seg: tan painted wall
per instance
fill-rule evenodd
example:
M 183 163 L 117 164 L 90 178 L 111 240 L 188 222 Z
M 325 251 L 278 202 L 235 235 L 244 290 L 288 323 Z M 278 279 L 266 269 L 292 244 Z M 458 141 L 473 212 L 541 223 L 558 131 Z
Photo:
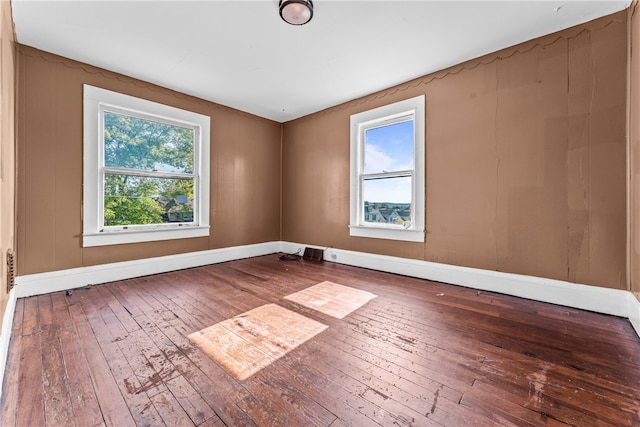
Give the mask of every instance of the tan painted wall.
M 90 265 L 282 239 L 286 240 L 558 279 L 622 289 L 627 288 L 626 257 L 626 133 L 627 15 L 625 11 L 458 66 L 283 125 L 283 152 L 280 160 L 280 125 L 246 114 L 23 46 L 19 51 L 18 148 L 18 271 L 21 275 Z M 82 145 L 82 87 L 83 82 L 211 115 L 212 119 L 212 180 L 211 209 L 212 237 L 85 249 L 81 247 Z M 351 114 L 423 93 L 427 98 L 427 243 L 421 244 L 349 237 L 349 118 Z M 283 208 L 280 216 L 280 170 L 282 174 Z
M 15 67 L 16 61 L 14 29 L 10 2 L 2 0 L 0 4 L 0 314 L 0 322 L 1 324 L 8 299 L 7 288 L 7 275 L 6 254 L 9 249 L 15 250 L 15 178 L 16 174 L 15 163 Z
M 640 6 L 636 0 L 628 10 L 630 19 L 629 32 L 630 49 L 629 78 L 629 109 L 628 113 L 629 145 L 629 163 L 629 246 L 629 289 L 634 292 L 640 299 Z
M 96 68 L 24 46 L 19 46 L 18 89 L 18 274 L 22 275 L 92 265 L 262 242 L 280 240 L 280 160 L 281 124 Z M 211 116 L 211 207 L 210 212 L 211 236 L 207 237 L 136 244 L 83 248 L 81 243 L 82 171 L 82 111 L 84 83 L 197 112 Z
M 626 141 L 627 11 L 526 43 L 285 124 L 283 135 L 283 240 L 509 272 L 622 289 L 626 289 Z M 349 115 L 421 94 L 426 95 L 426 240 L 425 244 L 349 237 Z

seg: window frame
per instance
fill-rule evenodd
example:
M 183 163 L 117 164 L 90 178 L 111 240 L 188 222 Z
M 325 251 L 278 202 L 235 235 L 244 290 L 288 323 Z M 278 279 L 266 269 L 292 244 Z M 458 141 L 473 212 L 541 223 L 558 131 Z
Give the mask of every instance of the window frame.
M 84 157 L 83 178 L 83 230 L 82 241 L 83 247 L 88 247 L 209 236 L 210 232 L 209 219 L 209 187 L 210 117 L 189 111 L 85 84 L 83 88 Z M 104 156 L 103 124 L 105 111 L 194 129 L 194 165 L 193 169 L 194 189 L 194 222 L 188 222 L 104 227 L 104 174 L 115 168 L 105 167 Z
M 425 236 L 425 95 L 415 97 L 352 115 L 350 121 L 350 221 L 349 228 L 350 236 L 418 242 L 424 242 Z M 402 122 L 407 120 L 413 120 L 414 126 L 414 162 L 413 170 L 371 174 L 364 174 L 365 136 L 366 130 Z M 406 227 L 402 225 L 369 222 L 365 221 L 363 193 L 364 176 L 379 176 L 386 179 L 399 176 L 412 176 L 412 197 L 411 210 L 412 220 L 410 226 Z

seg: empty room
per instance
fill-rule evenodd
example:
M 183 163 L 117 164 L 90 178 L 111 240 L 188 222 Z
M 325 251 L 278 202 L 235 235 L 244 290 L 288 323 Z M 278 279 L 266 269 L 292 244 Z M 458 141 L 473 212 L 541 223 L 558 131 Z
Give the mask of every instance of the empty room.
M 14 426 L 640 426 L 640 4 L 636 1 L 392 1 L 344 0 L 168 1 L 64 1 L 0 0 L 0 425 Z

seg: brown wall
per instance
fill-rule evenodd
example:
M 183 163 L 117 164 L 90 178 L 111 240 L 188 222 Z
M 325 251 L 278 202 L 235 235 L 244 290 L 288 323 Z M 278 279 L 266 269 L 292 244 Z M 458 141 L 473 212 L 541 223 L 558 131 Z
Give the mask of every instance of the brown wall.
M 283 125 L 282 159 L 280 155 L 280 124 L 23 46 L 18 53 L 18 273 L 22 275 L 113 262 L 276 240 L 298 242 L 539 276 L 622 289 L 627 288 L 626 181 L 627 11 L 538 39 Z M 88 248 L 81 247 L 82 145 L 82 87 L 83 82 L 212 116 L 211 237 L 151 243 Z M 427 241 L 423 244 L 349 237 L 349 115 L 421 94 L 427 95 L 426 210 Z
M 629 107 L 627 120 L 629 128 L 629 150 L 628 154 L 629 178 L 629 259 L 629 289 L 634 292 L 640 297 L 640 6 L 636 0 L 628 10 L 630 19 L 629 32 L 630 57 L 629 78 Z
M 283 142 L 283 240 L 509 272 L 622 289 L 626 289 L 626 141 L 627 11 L 538 39 L 285 124 Z M 421 94 L 426 95 L 426 243 L 416 243 L 349 237 L 349 115 Z
M 16 172 L 15 165 L 15 68 L 16 61 L 14 28 L 11 11 L 10 1 L 0 1 L 0 8 L 0 259 L 0 324 L 7 303 L 8 295 L 6 291 L 7 285 L 7 275 L 6 254 L 9 249 L 15 250 L 15 176 Z
M 18 274 L 23 275 L 114 262 L 280 240 L 280 160 L 281 124 L 264 119 L 70 60 L 24 46 L 19 46 L 18 91 Z M 85 83 L 211 116 L 211 207 L 210 212 L 211 236 L 207 237 L 135 244 L 83 248 L 81 243 L 82 225 L 81 219 L 82 197 L 82 123 L 83 87 Z

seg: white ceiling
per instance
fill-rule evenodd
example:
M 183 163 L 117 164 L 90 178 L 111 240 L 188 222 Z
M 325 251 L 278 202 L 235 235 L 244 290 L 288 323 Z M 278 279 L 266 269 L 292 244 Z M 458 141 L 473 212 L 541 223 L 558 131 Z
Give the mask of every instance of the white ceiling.
M 479 56 L 624 9 L 630 4 L 629 0 L 583 1 L 365 1 L 314 0 L 314 18 L 304 26 L 290 26 L 279 18 L 278 0 L 182 1 L 46 1 L 12 0 L 13 15 L 18 39 L 20 43 L 140 79 L 280 122 L 291 120 L 380 90 Z

